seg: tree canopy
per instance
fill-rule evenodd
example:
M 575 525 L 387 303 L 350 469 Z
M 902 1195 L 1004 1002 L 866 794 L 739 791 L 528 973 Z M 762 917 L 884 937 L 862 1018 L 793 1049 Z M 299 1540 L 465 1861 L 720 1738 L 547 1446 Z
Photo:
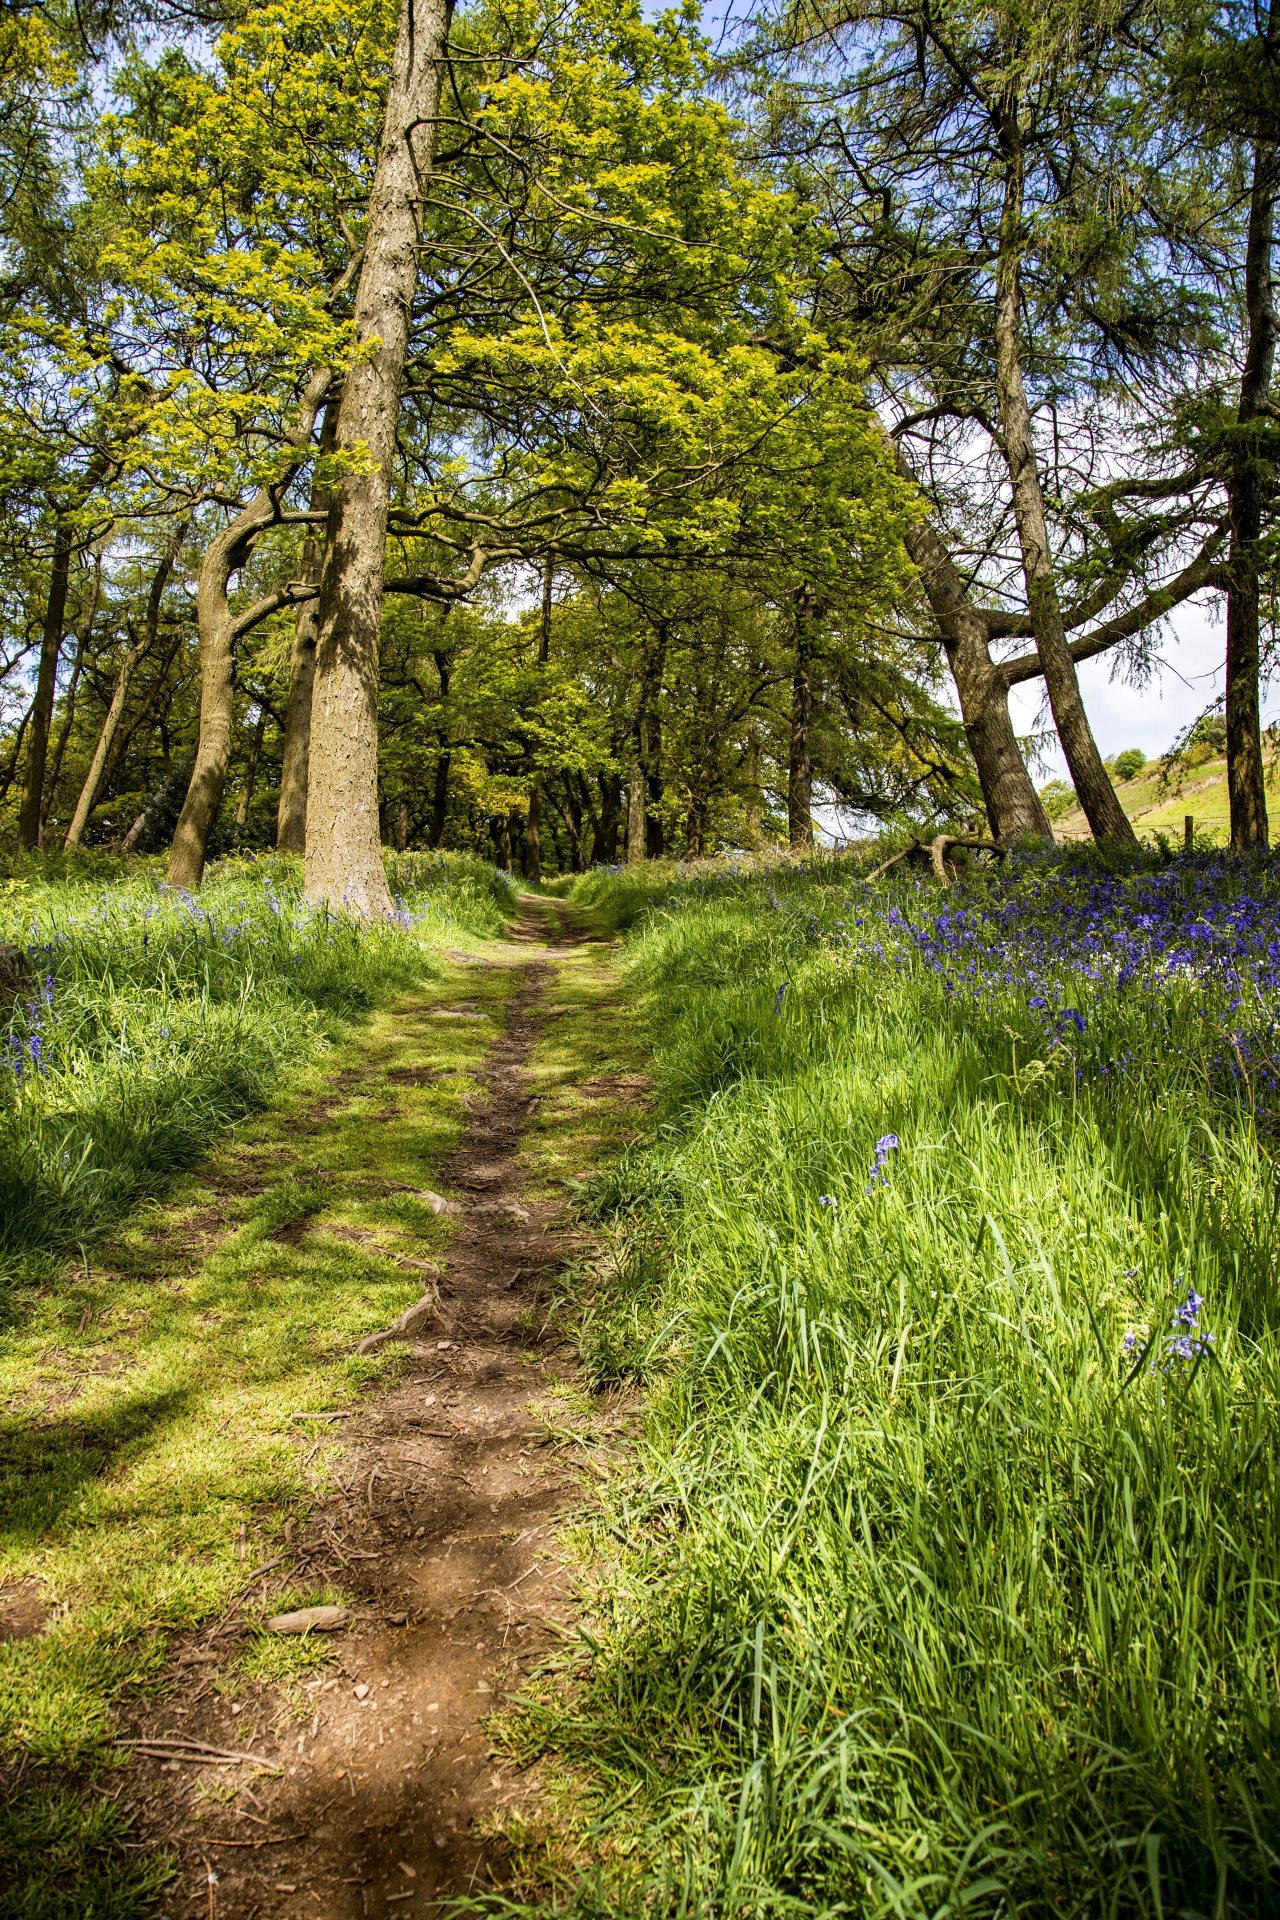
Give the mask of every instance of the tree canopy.
M 211 854 L 271 845 L 306 854 L 311 898 L 385 912 L 380 845 L 461 845 L 530 870 L 813 839 L 815 821 L 966 822 L 982 811 L 1000 840 L 1051 830 L 1008 708 L 1011 687 L 1037 680 L 1097 837 L 1130 835 L 1080 696 L 1078 664 L 1100 653 L 1134 677 L 1150 673 L 1168 613 L 1194 594 L 1226 599 L 1233 837 L 1243 846 L 1267 837 L 1260 725 L 1274 570 L 1271 247 L 1277 125 L 1270 17 L 1230 8 L 810 0 L 764 8 L 715 56 L 691 7 L 650 19 L 637 5 L 480 1 L 418 17 L 391 3 L 276 4 L 153 8 L 143 17 L 14 9 L 0 23 L 0 414 L 3 418 L 0 806 L 17 845 L 167 847 L 174 882 L 194 886 Z

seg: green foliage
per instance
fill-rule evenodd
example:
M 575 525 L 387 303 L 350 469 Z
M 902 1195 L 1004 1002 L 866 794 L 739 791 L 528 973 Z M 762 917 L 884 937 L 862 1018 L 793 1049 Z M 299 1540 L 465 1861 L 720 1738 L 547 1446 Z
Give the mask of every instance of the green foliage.
M 1147 763 L 1147 757 L 1143 751 L 1135 748 L 1124 751 L 1117 755 L 1113 764 L 1115 776 L 1119 781 L 1129 781 L 1141 774 Z
M 535 1708 L 529 1729 L 601 1776 L 609 1863 L 575 1911 L 712 1915 L 1272 1912 L 1280 1783 L 1273 1754 L 1280 1530 L 1271 1491 L 1280 1418 L 1280 1348 L 1274 1302 L 1275 1165 L 1241 1101 L 1208 1094 L 1204 1059 L 1220 1016 L 1179 981 L 1122 995 L 1083 955 L 1059 952 L 1063 996 L 1087 1021 L 1089 1040 L 1045 1038 L 1021 980 L 993 980 L 981 1008 L 950 1001 L 901 930 L 943 904 L 924 886 L 863 883 L 854 859 L 804 869 L 591 876 L 577 890 L 617 922 L 635 921 L 630 970 L 662 1035 L 659 1087 L 668 1127 L 599 1201 L 615 1222 L 620 1285 L 609 1276 L 587 1311 L 587 1349 L 598 1379 L 648 1378 L 652 1397 L 639 1481 L 611 1510 L 594 1638 L 557 1713 Z M 1191 1285 L 1204 1295 L 1216 1344 L 1202 1364 L 1133 1369 Z M 1043 913 L 1049 951 L 1066 877 L 1048 867 L 1027 874 L 1024 908 Z M 977 878 L 950 908 L 982 905 Z
M 1049 781 L 1041 791 L 1041 798 L 1050 821 L 1061 818 L 1077 808 L 1078 802 L 1074 788 L 1069 782 L 1061 780 Z

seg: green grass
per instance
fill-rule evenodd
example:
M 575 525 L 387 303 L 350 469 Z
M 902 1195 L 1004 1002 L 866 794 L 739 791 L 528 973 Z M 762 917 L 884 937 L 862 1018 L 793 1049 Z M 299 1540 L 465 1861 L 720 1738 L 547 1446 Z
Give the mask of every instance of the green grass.
M 6 1043 L 0 1039 L 0 1275 L 41 1271 L 125 1214 L 136 1198 L 191 1161 L 228 1122 L 265 1101 L 287 1068 L 335 1039 L 379 998 L 439 969 L 431 953 L 449 939 L 498 934 L 505 921 L 508 890 L 492 869 L 461 859 L 422 855 L 393 858 L 389 869 L 407 924 L 372 930 L 302 907 L 300 863 L 283 859 L 227 861 L 214 868 L 197 899 L 171 892 L 151 869 L 103 884 L 84 865 L 11 879 L 0 898 L 0 939 L 24 948 L 33 971 Z
M 1115 783 L 1117 794 L 1140 839 L 1150 843 L 1163 836 L 1178 845 L 1183 844 L 1185 817 L 1192 815 L 1197 845 L 1205 847 L 1225 847 L 1230 839 L 1229 806 L 1225 757 L 1193 749 L 1191 755 L 1176 765 L 1167 778 L 1162 775 L 1161 763 L 1156 761 L 1132 780 Z M 1091 832 L 1082 810 L 1073 809 L 1054 824 L 1055 836 L 1060 842 L 1088 838 Z M 1277 765 L 1270 763 L 1267 778 L 1267 806 L 1273 817 L 1277 809 Z
M 615 1243 L 584 1314 L 583 1347 L 596 1381 L 647 1380 L 651 1399 L 640 1465 L 598 1534 L 592 1636 L 525 1714 L 526 1751 L 551 1746 L 585 1783 L 577 1859 L 596 1865 L 561 1893 L 578 1912 L 727 1915 L 1273 1914 L 1280 1909 L 1280 1538 L 1275 1164 L 1240 1101 L 1207 1089 L 1197 1049 L 1214 1022 L 1177 983 L 1158 1005 L 1077 979 L 1075 1004 L 1132 1055 L 1123 1075 L 1074 1077 L 1071 1049 L 1036 1047 L 1016 982 L 991 1005 L 951 1001 L 892 935 L 887 911 L 929 912 L 928 889 L 864 886 L 850 862 L 805 871 L 595 874 L 577 894 L 633 932 L 629 974 L 658 1030 L 662 1129 L 600 1197 Z M 1132 1370 L 1150 1333 L 1161 1360 L 1170 1317 L 1191 1283 L 1205 1296 L 1210 1358 Z M 869 1192 L 874 1142 L 890 1132 L 902 1142 Z
M 464 1121 L 463 1099 L 494 1030 L 432 1020 L 432 1007 L 457 996 L 462 976 L 441 945 L 476 946 L 505 927 L 510 893 L 490 868 L 431 857 L 394 862 L 393 883 L 408 907 L 404 925 L 365 930 L 299 909 L 297 869 L 284 862 L 238 863 L 216 871 L 194 907 L 165 893 L 146 872 L 103 882 L 83 873 L 30 879 L 5 896 L 4 932 L 48 953 L 52 1001 L 14 1019 L 9 1058 L 41 1037 L 40 1061 L 13 1086 L 0 1129 L 11 1203 L 5 1217 L 5 1324 L 0 1330 L 0 1589 L 35 1591 L 47 1611 L 44 1631 L 0 1644 L 0 1748 L 37 1782 L 0 1825 L 0 1915 L 128 1920 L 145 1911 L 164 1866 L 119 1853 L 121 1822 L 86 1781 L 112 1779 L 123 1758 L 110 1745 L 124 1703 L 166 1695 L 175 1642 L 214 1618 L 238 1618 L 246 1630 L 229 1669 L 233 1685 L 283 1688 L 332 1654 L 324 1646 L 258 1635 L 255 1623 L 278 1608 L 342 1598 L 296 1573 L 284 1529 L 299 1531 L 341 1448 L 341 1433 L 290 1416 L 354 1404 L 402 1365 L 403 1349 L 356 1354 L 357 1343 L 421 1295 L 429 1280 L 409 1263 L 426 1255 L 447 1265 L 449 1230 L 424 1197 Z M 500 1018 L 511 976 L 493 969 L 465 982 Z M 285 1564 L 250 1589 L 248 1574 L 279 1554 Z M 58 1180 L 68 1140 L 74 1177 Z
M 48 1792 L 31 1789 L 0 1805 L 0 1920 L 129 1920 L 153 1902 L 169 1873 L 163 1854 L 141 1859 L 125 1851 L 130 1824 L 112 1799 L 99 1796 L 85 1802 L 61 1788 Z

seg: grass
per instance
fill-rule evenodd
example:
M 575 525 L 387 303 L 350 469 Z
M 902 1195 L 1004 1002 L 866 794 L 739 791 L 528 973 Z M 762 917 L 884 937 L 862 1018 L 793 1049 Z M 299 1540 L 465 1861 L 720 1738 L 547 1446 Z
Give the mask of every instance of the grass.
M 503 925 L 507 889 L 491 867 L 441 856 L 401 856 L 390 869 L 405 924 L 372 931 L 302 906 L 300 863 L 282 859 L 220 862 L 197 899 L 167 889 L 152 866 L 103 884 L 82 864 L 11 879 L 0 898 L 0 940 L 21 946 L 31 964 L 0 1066 L 0 1276 L 53 1271 L 59 1258 L 127 1213 L 136 1198 L 194 1159 L 227 1123 L 266 1100 L 287 1068 L 337 1038 L 377 1000 L 436 969 L 431 952 L 449 938 L 497 934 Z
M 1225 757 L 1194 749 L 1176 765 L 1166 780 L 1157 761 L 1131 780 L 1116 783 L 1116 794 L 1142 840 L 1151 843 L 1160 836 L 1182 845 L 1186 815 L 1193 816 L 1196 845 L 1203 847 L 1225 847 L 1230 841 L 1229 808 Z M 1076 808 L 1053 824 L 1058 842 L 1087 839 L 1091 831 L 1083 812 Z M 1267 806 L 1273 815 L 1277 808 L 1276 763 L 1269 763 L 1267 773 Z
M 866 886 L 852 861 L 777 872 L 643 870 L 588 877 L 576 896 L 632 932 L 629 973 L 659 1036 L 660 1131 L 599 1194 L 614 1246 L 585 1310 L 583 1345 L 597 1384 L 647 1381 L 650 1405 L 641 1459 L 596 1538 L 596 1621 L 580 1652 L 526 1709 L 524 1750 L 552 1749 L 595 1791 L 578 1795 L 578 1871 L 549 1896 L 579 1913 L 715 1915 L 1272 1915 L 1279 1909 L 1280 1349 L 1276 1331 L 1276 1165 L 1237 1081 L 1205 1074 L 1205 1045 L 1236 1017 L 1214 974 L 1155 970 L 1121 989 L 1105 964 L 1061 945 L 1069 908 L 1110 886 L 1111 912 L 1138 915 L 1153 876 L 1139 863 L 1115 876 L 1041 859 L 1011 881 L 970 876 L 962 897 L 906 882 Z M 1023 910 L 1071 1018 L 1054 1028 L 995 938 Z M 1163 872 L 1199 926 L 1236 871 L 1193 862 Z M 959 908 L 971 912 L 941 971 L 926 963 L 931 930 Z
M 27 1790 L 0 1806 L 0 1920 L 112 1920 L 128 1920 L 153 1901 L 168 1874 L 165 1858 L 153 1855 L 143 1860 L 126 1852 L 129 1823 L 111 1798 L 102 1796 L 85 1803 L 64 1788 L 46 1792 Z
M 424 1292 L 424 1275 L 401 1261 L 433 1254 L 447 1263 L 448 1229 L 424 1198 L 440 1159 L 459 1137 L 469 1074 L 489 1045 L 485 1030 L 431 1019 L 431 1006 L 457 995 L 460 972 L 439 949 L 445 940 L 475 945 L 504 926 L 506 890 L 490 869 L 426 860 L 397 863 L 407 911 L 403 925 L 366 933 L 298 909 L 295 871 L 280 862 L 220 870 L 193 908 L 164 894 L 145 873 L 107 884 L 39 878 L 7 896 L 8 928 L 45 947 L 54 988 L 33 1019 L 17 1012 L 9 1055 L 41 1037 L 40 1062 L 11 1089 L 3 1138 L 18 1204 L 8 1221 L 6 1323 L 0 1334 L 0 1592 L 36 1594 L 46 1613 L 44 1632 L 0 1644 L 0 1747 L 20 1763 L 28 1792 L 0 1830 L 0 1913 L 123 1920 L 145 1910 L 160 1867 L 116 1860 L 121 1829 L 92 1786 L 120 1761 L 109 1744 L 122 1708 L 166 1690 L 175 1640 L 232 1611 L 249 1623 L 233 1679 L 285 1688 L 327 1651 L 254 1634 L 253 1621 L 281 1607 L 342 1597 L 296 1581 L 284 1529 L 307 1515 L 341 1439 L 292 1416 L 352 1404 L 402 1364 L 394 1348 L 359 1356 L 354 1347 Z M 54 1209 L 44 1206 L 68 1138 L 94 1143 Z M 465 981 L 500 1016 L 511 977 L 497 969 Z M 269 1584 L 248 1585 L 251 1570 L 282 1552 L 286 1562 Z M 67 1843 L 47 1856 L 40 1835 L 51 1820 Z

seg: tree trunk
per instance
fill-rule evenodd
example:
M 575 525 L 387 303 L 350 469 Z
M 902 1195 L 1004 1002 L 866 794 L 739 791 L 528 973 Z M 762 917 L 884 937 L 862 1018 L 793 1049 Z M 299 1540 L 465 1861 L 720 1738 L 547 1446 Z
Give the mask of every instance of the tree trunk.
M 265 710 L 260 708 L 257 722 L 252 736 L 244 780 L 242 784 L 234 820 L 233 845 L 238 848 L 246 825 L 254 787 L 258 763 L 265 734 L 267 716 Z
M 43 625 L 36 691 L 32 711 L 23 790 L 18 823 L 19 845 L 26 851 L 33 851 L 39 844 L 49 734 L 56 691 L 56 679 L 63 638 L 72 546 L 71 527 L 60 518 L 56 523 L 47 602 Z
M 541 787 L 536 781 L 530 789 L 526 830 L 523 870 L 525 879 L 538 886 L 541 880 Z
M 318 598 L 303 603 L 297 611 L 290 658 L 290 674 L 286 708 L 276 840 L 277 850 L 295 854 L 305 853 L 307 792 L 312 708 L 319 616 Z M 309 531 L 304 544 L 301 578 L 318 586 L 322 563 L 322 545 L 314 533 Z M 317 451 L 321 457 L 332 450 L 337 424 L 337 396 L 331 391 L 326 401 Z M 312 512 L 327 512 L 331 503 L 329 489 L 313 482 L 309 502 Z
M 410 821 L 410 811 L 407 797 L 401 796 L 398 807 L 396 837 L 396 850 L 401 853 L 406 850 L 409 833 Z
M 208 836 L 222 800 L 232 748 L 235 624 L 228 601 L 230 577 L 245 564 L 261 532 L 276 521 L 283 480 L 272 490 L 261 487 L 234 520 L 211 541 L 202 561 L 197 592 L 197 611 L 201 664 L 201 698 L 199 733 L 194 770 L 172 844 L 167 876 L 170 885 L 190 890 L 200 884 Z M 287 438 L 297 451 L 296 469 L 307 455 L 316 415 L 332 380 L 329 368 L 319 370 L 309 382 Z
M 617 846 L 621 812 L 621 776 L 616 773 L 600 774 L 601 802 L 600 822 L 593 844 L 593 861 L 613 866 L 617 861 Z
M 1020 278 L 1018 261 L 1022 223 L 1024 162 L 1020 132 L 1011 113 L 1005 123 L 1006 172 L 999 259 L 997 263 L 995 313 L 996 379 L 1004 453 L 1010 477 L 1030 618 L 1055 724 L 1080 802 L 1097 841 L 1137 844 L 1136 836 L 1108 776 L 1089 725 L 1066 635 L 1058 594 L 1028 402 L 1023 379 L 1019 339 Z
M 633 756 L 629 780 L 626 853 L 627 865 L 643 862 L 646 857 L 646 834 L 645 775 L 638 748 Z
M 788 827 L 789 847 L 794 851 L 812 850 L 814 843 L 811 807 L 812 789 L 811 733 L 812 713 L 813 610 L 803 601 L 796 608 L 796 631 L 792 689 L 788 783 Z
M 1275 208 L 1280 175 L 1275 144 L 1255 143 L 1247 249 L 1245 287 L 1249 334 L 1238 409 L 1239 427 L 1229 481 L 1230 547 L 1228 574 L 1226 658 L 1227 775 L 1231 847 L 1241 850 L 1269 842 L 1260 723 L 1259 552 L 1267 475 L 1252 430 L 1267 406 L 1274 369 L 1276 336 L 1272 275 Z
M 143 635 L 126 654 L 121 664 L 110 704 L 102 726 L 91 763 L 63 842 L 64 851 L 79 844 L 101 787 L 106 763 L 117 734 L 133 672 L 138 664 L 154 645 L 158 635 L 160 614 L 164 591 L 182 545 L 189 523 L 184 521 L 176 527 L 153 575 L 149 590 Z
M 1026 838 L 1053 840 L 1049 820 L 1020 753 L 1008 709 L 1008 686 L 990 655 L 990 631 L 986 619 L 965 590 L 959 574 L 931 520 L 910 526 L 904 541 L 937 622 L 957 692 L 968 745 L 973 756 L 993 837 L 1007 845 Z M 898 472 L 914 482 L 916 478 L 902 449 L 897 449 Z
M 305 852 L 307 795 L 312 704 L 318 625 L 318 602 L 314 600 L 299 606 L 292 640 L 281 771 L 281 784 L 277 818 L 276 849 L 297 855 Z M 320 543 L 309 537 L 304 552 L 303 577 L 316 583 L 320 566 Z
M 46 784 L 46 793 L 40 822 L 40 837 L 42 845 L 47 827 L 48 817 L 59 783 L 67 745 L 74 722 L 78 688 L 92 641 L 92 631 L 101 591 L 102 558 L 100 553 L 96 559 L 89 606 L 77 646 L 71 679 L 67 691 L 62 719 Z
M 372 918 L 392 912 L 378 836 L 377 781 L 378 657 L 387 519 L 409 326 L 419 270 L 420 206 L 433 157 L 434 129 L 448 26 L 447 0 L 402 0 L 382 141 L 369 203 L 364 254 L 354 312 L 356 356 L 345 378 L 336 434 L 340 448 L 365 447 L 370 471 L 344 474 L 333 493 L 322 576 L 308 804 L 306 898 Z

